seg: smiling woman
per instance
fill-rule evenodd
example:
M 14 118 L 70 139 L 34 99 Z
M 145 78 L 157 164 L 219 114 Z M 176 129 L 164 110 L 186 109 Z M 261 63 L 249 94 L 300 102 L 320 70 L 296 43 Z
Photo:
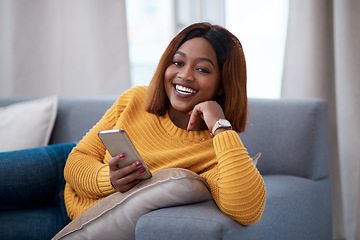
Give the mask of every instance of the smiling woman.
M 238 132 L 242 132 L 245 128 L 246 123 L 247 105 L 246 80 L 246 62 L 240 41 L 232 34 L 224 28 L 216 25 L 204 24 L 193 24 L 179 33 L 170 43 L 160 60 L 158 67 L 150 84 L 147 95 L 147 111 L 162 116 L 167 112 L 170 106 L 169 113 L 173 110 L 169 101 L 172 95 L 168 96 L 170 87 L 166 89 L 166 82 L 171 81 L 174 88 L 184 87 L 196 90 L 202 90 L 193 87 L 201 83 L 205 85 L 206 95 L 195 93 L 192 99 L 193 108 L 183 109 L 183 112 L 192 110 L 197 103 L 203 102 L 205 98 L 216 101 L 222 108 L 221 113 L 216 113 L 216 115 L 224 115 L 233 125 L 233 129 Z M 196 120 L 198 109 L 205 106 L 199 105 L 192 121 Z M 206 124 L 210 130 L 213 124 Z M 195 129 L 203 129 L 199 124 Z M 210 90 L 207 84 L 212 85 L 212 90 Z M 197 81 L 191 81 L 195 76 Z M 165 88 L 161 87 L 165 83 Z M 200 117 L 205 117 L 202 113 Z
M 170 102 L 169 113 L 170 118 L 174 121 L 176 119 L 183 119 L 182 123 L 177 122 L 177 126 L 184 129 L 188 124 L 188 112 L 192 110 L 199 103 L 213 100 L 216 95 L 221 95 L 221 90 L 219 89 L 220 81 L 220 73 L 216 57 L 216 54 L 210 43 L 205 38 L 194 38 L 185 42 L 174 55 L 173 63 L 169 65 L 165 72 L 164 86 L 168 98 Z M 203 121 L 197 121 L 197 125 L 194 130 L 204 130 L 208 128 Z M 182 114 L 186 117 L 181 117 Z
M 244 130 L 247 116 L 246 67 L 245 59 L 241 45 L 238 39 L 223 27 L 206 23 L 198 23 L 189 26 L 174 37 L 160 59 L 158 67 L 149 86 L 135 87 L 122 94 L 102 118 L 87 134 L 72 151 L 67 161 L 64 173 L 67 183 L 65 191 L 65 200 L 70 219 L 74 219 L 95 204 L 102 204 L 102 199 L 117 191 L 126 192 L 139 183 L 138 177 L 143 173 L 142 164 L 131 164 L 120 168 L 118 164 L 126 158 L 126 153 L 122 153 L 117 156 L 111 156 L 97 136 L 99 131 L 118 128 L 124 129 L 150 171 L 154 172 L 170 168 L 185 168 L 197 174 L 206 181 L 213 197 L 220 210 L 241 224 L 248 225 L 255 223 L 260 219 L 265 205 L 266 192 L 263 179 L 250 158 L 238 134 Z

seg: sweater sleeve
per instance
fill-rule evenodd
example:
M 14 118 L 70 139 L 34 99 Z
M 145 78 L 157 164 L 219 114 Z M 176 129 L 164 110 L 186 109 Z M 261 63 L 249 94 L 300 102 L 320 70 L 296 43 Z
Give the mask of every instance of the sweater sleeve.
M 212 195 L 220 210 L 238 222 L 243 225 L 250 225 L 255 223 L 260 219 L 265 206 L 266 192 L 265 185 L 262 177 L 259 172 L 253 164 L 238 134 L 234 131 L 226 131 L 214 136 L 213 143 L 218 163 L 216 167 L 211 170 L 201 174 L 207 181 L 210 187 Z
M 115 191 L 111 184 L 109 176 L 109 168 L 108 163 L 104 163 L 104 160 L 107 153 L 105 147 L 97 135 L 100 130 L 113 129 L 117 121 L 125 107 L 128 99 L 125 93 L 111 106 L 100 120 L 82 139 L 77 146 L 73 149 L 68 158 L 64 171 L 64 176 L 66 181 L 78 196 L 92 199 L 96 199 L 107 196 Z

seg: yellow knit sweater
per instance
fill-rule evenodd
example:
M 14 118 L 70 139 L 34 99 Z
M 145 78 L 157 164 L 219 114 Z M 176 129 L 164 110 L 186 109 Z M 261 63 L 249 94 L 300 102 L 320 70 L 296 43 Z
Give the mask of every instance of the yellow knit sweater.
M 137 87 L 129 90 L 120 97 L 101 119 L 84 137 L 72 151 L 67 161 L 64 172 L 66 182 L 65 193 L 65 202 L 69 217 L 73 220 L 103 198 L 115 192 L 110 182 L 108 161 L 111 157 L 98 137 L 97 133 L 101 130 L 121 128 L 126 131 L 151 172 L 167 168 L 185 168 L 197 173 L 206 180 L 210 187 L 212 195 L 220 209 L 225 213 L 241 224 L 248 225 L 255 223 L 260 219 L 265 205 L 266 191 L 262 177 L 254 166 L 236 131 L 225 131 L 212 138 L 209 131 L 187 131 L 179 128 L 171 121 L 168 115 L 161 117 L 146 112 L 143 103 L 147 87 Z

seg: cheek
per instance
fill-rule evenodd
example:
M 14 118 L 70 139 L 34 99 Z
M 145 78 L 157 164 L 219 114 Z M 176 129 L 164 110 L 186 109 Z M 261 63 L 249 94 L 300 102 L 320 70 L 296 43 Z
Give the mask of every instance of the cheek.
M 170 82 L 172 79 L 174 75 L 174 72 L 171 67 L 168 67 L 165 72 L 164 76 L 165 80 L 165 82 Z
M 215 95 L 219 92 L 220 88 L 219 89 L 220 83 L 220 81 L 216 79 L 208 79 L 205 81 L 203 81 L 203 88 L 206 89 L 207 89 L 209 95 Z
M 166 91 L 167 95 L 169 95 L 172 87 L 172 75 L 171 71 L 168 66 L 164 74 L 164 83 L 163 83 L 165 91 Z

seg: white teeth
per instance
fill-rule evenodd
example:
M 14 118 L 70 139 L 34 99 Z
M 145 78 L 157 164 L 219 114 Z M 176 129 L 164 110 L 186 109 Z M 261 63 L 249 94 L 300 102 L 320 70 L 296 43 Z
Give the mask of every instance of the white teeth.
M 197 91 L 193 89 L 178 85 L 175 86 L 176 91 L 177 91 L 183 94 L 195 94 Z

